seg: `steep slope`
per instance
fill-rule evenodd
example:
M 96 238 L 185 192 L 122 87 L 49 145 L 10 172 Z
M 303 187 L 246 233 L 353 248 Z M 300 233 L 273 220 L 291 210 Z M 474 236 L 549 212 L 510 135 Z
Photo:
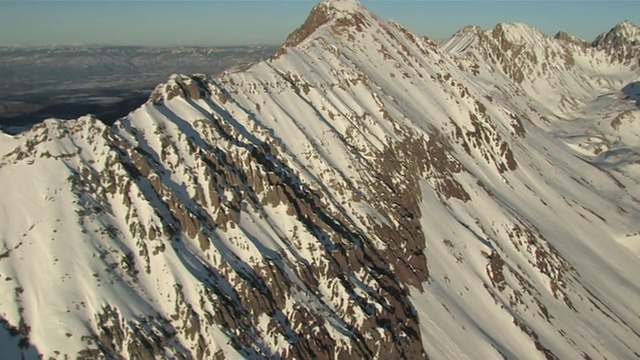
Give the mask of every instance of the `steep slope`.
M 536 111 L 529 111 L 531 116 L 548 118 L 554 115 L 562 115 L 582 108 L 593 99 L 594 95 L 619 90 L 630 80 L 638 77 L 638 67 L 619 61 L 618 57 L 599 47 L 594 47 L 561 33 L 552 38 L 524 24 L 516 23 L 500 23 L 494 29 L 486 31 L 476 27 L 468 27 L 461 30 L 442 45 L 442 49 L 454 57 L 462 70 L 473 74 L 475 82 L 487 83 L 488 92 L 493 96 L 499 96 L 507 100 L 513 97 L 519 102 L 514 106 L 526 110 L 530 104 L 524 104 L 520 100 L 529 100 Z
M 509 51 L 482 62 L 492 69 L 474 74 L 468 63 L 485 48 L 470 44 L 475 53 L 449 45 L 444 49 L 395 23 L 378 18 L 354 0 L 326 0 L 316 6 L 305 23 L 270 61 L 217 77 L 176 75 L 156 88 L 149 102 L 109 128 L 91 116 L 72 121 L 50 120 L 19 136 L 0 137 L 0 183 L 5 191 L 0 205 L 2 250 L 0 254 L 1 343 L 26 356 L 178 358 L 349 358 L 496 358 L 634 357 L 640 352 L 640 279 L 640 239 L 637 173 L 618 174 L 576 154 L 531 113 L 546 111 L 559 118 L 558 109 L 528 97 L 529 88 L 501 67 L 521 58 Z M 579 103 L 593 95 L 593 83 L 574 92 L 573 83 L 557 83 L 559 91 Z M 596 69 L 604 84 L 618 84 L 621 73 L 634 71 L 620 64 Z M 534 31 L 505 27 L 502 39 L 538 37 Z M 547 58 L 535 67 L 551 69 L 559 58 Z M 593 73 L 573 69 L 567 76 L 589 78 Z M 594 63 L 607 56 L 589 49 Z
M 640 36 L 640 29 L 634 24 L 628 21 L 624 21 L 617 25 L 609 31 L 600 35 L 593 41 L 592 46 L 603 50 L 609 54 L 615 61 L 631 65 L 640 65 Z
M 536 125 L 565 143 L 574 155 L 595 165 L 616 170 L 610 174 L 622 182 L 634 184 L 637 177 L 636 162 L 640 157 L 640 149 L 636 146 L 640 141 L 640 129 L 637 124 L 638 108 L 636 89 L 640 75 L 640 69 L 637 64 L 640 48 L 640 43 L 637 38 L 640 30 L 633 24 L 625 20 L 589 44 L 567 33 L 560 32 L 551 38 L 523 24 L 499 24 L 492 31 L 485 31 L 477 27 L 464 28 L 443 44 L 442 49 L 453 57 L 461 70 L 471 75 L 474 82 L 482 82 L 492 98 L 507 103 Z

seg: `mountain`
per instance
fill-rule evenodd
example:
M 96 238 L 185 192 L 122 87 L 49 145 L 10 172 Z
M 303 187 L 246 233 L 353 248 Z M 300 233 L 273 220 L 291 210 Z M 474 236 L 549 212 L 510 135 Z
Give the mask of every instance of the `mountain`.
M 564 31 L 559 31 L 554 35 L 554 39 L 560 40 L 564 42 L 568 42 L 583 47 L 587 47 L 591 45 L 588 42 L 573 35 Z
M 500 23 L 492 30 L 486 31 L 476 27 L 467 27 L 458 32 L 442 46 L 443 51 L 453 56 L 463 70 L 471 72 L 476 80 L 493 85 L 499 89 L 489 87 L 491 94 L 511 98 L 515 93 L 517 100 L 525 98 L 535 101 L 535 109 L 545 109 L 543 116 L 559 113 L 567 113 L 581 109 L 597 94 L 613 89 L 619 90 L 626 82 L 637 77 L 637 66 L 626 61 L 621 62 L 616 52 L 609 51 L 610 47 L 601 47 L 589 46 L 578 39 L 560 33 L 554 37 L 550 37 L 533 28 L 521 23 Z M 520 109 L 528 107 L 524 104 L 517 104 Z
M 640 29 L 634 24 L 628 21 L 624 21 L 617 25 L 609 31 L 600 35 L 593 41 L 592 45 L 597 48 L 605 51 L 617 61 L 628 64 L 640 65 L 640 52 L 638 51 L 640 44 Z
M 472 75 L 471 81 L 481 83 L 489 97 L 517 111 L 526 119 L 555 137 L 563 139 L 581 158 L 591 160 L 601 165 L 631 172 L 640 154 L 636 146 L 640 130 L 635 123 L 638 115 L 637 92 L 639 65 L 628 56 L 621 58 L 621 52 L 614 49 L 626 44 L 627 53 L 639 58 L 639 43 L 632 40 L 638 29 L 635 25 L 625 21 L 615 27 L 606 35 L 601 35 L 591 45 L 567 33 L 560 32 L 552 38 L 524 24 L 499 24 L 492 30 L 486 31 L 474 26 L 463 28 L 442 45 L 442 50 L 451 56 L 461 70 Z M 618 102 L 618 97 L 637 102 Z
M 383 20 L 353 0 L 323 0 L 270 60 L 217 76 L 175 75 L 155 89 L 147 103 L 109 127 L 91 115 L 68 121 L 50 119 L 17 136 L 0 134 L 0 183 L 5 190 L 0 205 L 0 292 L 0 343 L 8 357 L 145 358 L 497 358 L 631 358 L 640 355 L 640 261 L 640 195 L 638 161 L 637 65 L 622 63 L 606 51 L 549 38 L 523 24 L 503 24 L 488 32 L 469 26 L 441 46 L 391 21 Z

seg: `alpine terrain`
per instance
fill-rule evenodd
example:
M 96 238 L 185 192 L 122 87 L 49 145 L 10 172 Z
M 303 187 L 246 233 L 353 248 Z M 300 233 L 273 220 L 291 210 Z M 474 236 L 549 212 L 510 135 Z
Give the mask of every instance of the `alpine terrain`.
M 490 31 L 468 26 L 441 45 L 371 13 L 355 0 L 323 0 L 271 59 L 217 76 L 175 75 L 155 89 L 147 103 L 109 127 L 92 115 L 73 120 L 50 119 L 19 135 L 0 134 L 0 349 L 2 358 L 210 359 L 279 358 L 589 359 L 640 358 L 640 28 L 626 21 L 589 43 L 562 32 L 552 38 L 524 24 L 500 24 Z

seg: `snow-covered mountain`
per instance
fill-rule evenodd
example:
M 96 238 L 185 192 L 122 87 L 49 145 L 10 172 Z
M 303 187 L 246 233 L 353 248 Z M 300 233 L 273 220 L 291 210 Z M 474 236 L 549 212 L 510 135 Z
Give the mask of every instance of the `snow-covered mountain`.
M 606 52 L 616 61 L 628 64 L 638 65 L 640 54 L 640 29 L 634 24 L 628 21 L 623 21 L 609 31 L 598 36 L 591 45 Z
M 323 0 L 271 60 L 216 77 L 176 75 L 157 87 L 147 103 L 109 128 L 92 115 L 69 121 L 49 120 L 18 136 L 0 135 L 0 182 L 2 189 L 0 240 L 0 346 L 5 357 L 86 358 L 454 358 L 632 358 L 640 355 L 640 228 L 638 64 L 621 60 L 604 45 L 590 45 L 546 36 L 523 24 L 501 24 L 491 31 L 466 27 L 441 47 L 393 22 L 381 19 L 353 0 Z

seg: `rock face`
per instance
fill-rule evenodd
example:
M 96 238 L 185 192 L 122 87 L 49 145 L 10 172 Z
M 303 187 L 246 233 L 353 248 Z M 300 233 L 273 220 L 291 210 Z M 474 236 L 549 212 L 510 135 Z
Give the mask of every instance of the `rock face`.
M 639 73 L 633 66 L 621 66 L 609 52 L 549 38 L 521 24 L 503 24 L 489 32 L 467 27 L 441 47 L 393 22 L 382 20 L 353 0 L 328 0 L 317 5 L 303 26 L 291 35 L 277 56 L 244 70 L 214 77 L 176 75 L 156 88 L 149 102 L 109 128 L 91 115 L 72 121 L 49 120 L 20 135 L 0 137 L 0 182 L 2 189 L 0 240 L 0 345 L 16 356 L 54 358 L 332 358 L 562 358 L 633 357 L 640 353 L 640 279 L 639 191 L 636 153 L 638 117 L 634 102 L 615 94 Z M 589 115 L 568 121 L 576 108 Z M 565 100 L 544 101 L 543 96 L 564 96 Z M 578 79 L 587 83 L 571 88 Z
M 577 45 L 583 47 L 583 48 L 592 45 L 588 43 L 588 42 L 564 31 L 560 31 L 554 35 L 554 39 L 559 40 Z
M 624 21 L 617 25 L 609 31 L 600 35 L 593 41 L 592 45 L 597 48 L 605 51 L 616 61 L 626 64 L 631 64 L 640 66 L 640 29 L 634 24 L 628 21 Z

